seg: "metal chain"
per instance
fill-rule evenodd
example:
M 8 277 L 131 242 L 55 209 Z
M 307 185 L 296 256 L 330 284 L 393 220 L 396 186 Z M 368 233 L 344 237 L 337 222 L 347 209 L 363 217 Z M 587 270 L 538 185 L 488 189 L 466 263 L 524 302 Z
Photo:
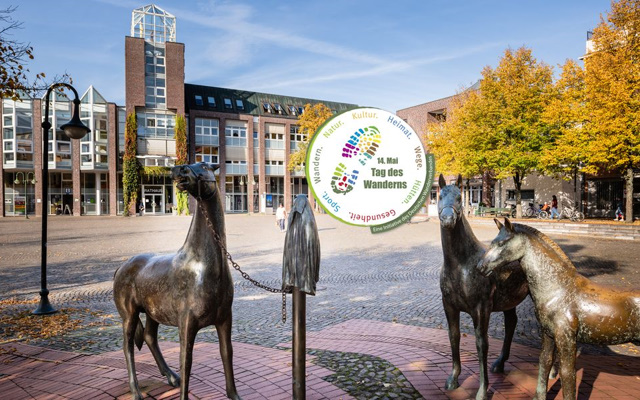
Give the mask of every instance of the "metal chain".
M 286 307 L 286 291 L 277 288 L 273 288 L 259 282 L 249 276 L 246 272 L 242 271 L 240 267 L 233 259 L 231 255 L 227 250 L 219 234 L 215 230 L 202 204 L 201 199 L 197 199 L 198 206 L 203 214 L 208 225 L 212 233 L 214 238 L 223 251 L 227 260 L 231 263 L 232 267 L 240 273 L 243 278 L 258 287 L 272 293 L 282 293 L 282 322 L 285 323 L 287 318 Z

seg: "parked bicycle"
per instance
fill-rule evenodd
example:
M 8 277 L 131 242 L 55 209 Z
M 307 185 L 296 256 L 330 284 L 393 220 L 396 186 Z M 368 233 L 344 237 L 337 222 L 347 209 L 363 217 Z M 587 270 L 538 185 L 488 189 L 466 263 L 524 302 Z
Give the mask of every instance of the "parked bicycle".
M 560 213 L 559 219 L 566 218 L 567 218 L 574 222 L 580 222 L 584 220 L 585 218 L 584 213 L 583 213 L 579 211 L 574 207 L 564 207 L 562 211 Z
M 534 203 L 529 203 L 529 207 L 524 210 L 523 211 L 523 216 L 528 217 L 535 217 L 540 219 L 544 219 L 548 218 L 549 214 L 547 211 L 541 209 L 542 205 L 541 204 L 536 207 L 535 208 Z

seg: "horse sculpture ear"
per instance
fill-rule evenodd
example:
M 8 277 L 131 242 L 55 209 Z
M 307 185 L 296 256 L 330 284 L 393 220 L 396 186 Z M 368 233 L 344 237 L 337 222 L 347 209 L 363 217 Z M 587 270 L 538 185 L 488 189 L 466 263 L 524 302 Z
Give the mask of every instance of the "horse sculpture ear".
M 505 217 L 505 224 L 504 224 L 507 230 L 507 231 L 511 232 L 515 231 L 514 230 L 513 226 L 509 219 Z
M 504 225 L 496 218 L 494 218 L 494 221 L 500 231 L 502 229 Z
M 462 188 L 462 186 L 463 182 L 461 174 L 459 174 L 457 180 L 457 185 L 461 190 Z
M 213 172 L 215 172 L 220 167 L 219 164 L 207 163 L 206 162 L 207 167 Z
M 442 174 L 440 174 L 439 179 L 439 184 L 440 188 L 444 188 L 446 186 L 446 182 Z

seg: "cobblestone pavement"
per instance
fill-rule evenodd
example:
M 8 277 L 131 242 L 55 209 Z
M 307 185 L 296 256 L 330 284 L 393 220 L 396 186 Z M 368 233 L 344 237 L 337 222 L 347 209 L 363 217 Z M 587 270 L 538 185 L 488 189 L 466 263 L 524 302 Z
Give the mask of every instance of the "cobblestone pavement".
M 367 229 L 344 225 L 326 215 L 317 215 L 317 221 L 323 250 L 318 295 L 307 297 L 307 326 L 310 336 L 349 321 L 360 320 L 391 322 L 418 327 L 436 328 L 446 339 L 446 321 L 442 307 L 439 283 L 442 254 L 437 220 L 405 225 L 387 233 L 372 235 Z M 102 354 L 121 351 L 121 332 L 120 321 L 112 301 L 112 277 L 118 266 L 132 255 L 146 252 L 167 253 L 177 250 L 183 242 L 192 218 L 163 216 L 130 218 L 96 217 L 52 217 L 49 223 L 48 279 L 52 304 L 82 319 L 83 328 L 61 336 L 30 341 L 30 345 L 91 354 Z M 0 300 L 12 297 L 34 298 L 39 290 L 40 262 L 40 219 L 2 218 L 0 222 Z M 623 241 L 584 237 L 551 235 L 583 273 L 597 282 L 630 289 L 640 289 L 640 241 Z M 282 250 L 285 235 L 279 232 L 272 216 L 227 215 L 227 246 L 236 261 L 253 277 L 272 286 L 280 286 Z M 235 282 L 234 316 L 232 338 L 236 342 L 276 349 L 291 339 L 291 321 L 281 322 L 281 297 L 254 287 L 236 272 L 232 272 Z M 338 353 L 317 353 L 330 369 L 353 368 L 358 365 L 374 365 L 370 374 L 400 374 L 400 370 L 377 363 L 374 354 L 355 356 L 348 349 L 337 349 L 318 345 L 317 349 L 338 351 Z M 517 308 L 519 320 L 514 341 L 525 346 L 539 347 L 539 333 L 531 301 L 527 300 Z M 638 364 L 638 352 L 632 344 L 603 348 L 583 346 L 582 354 L 620 354 L 631 357 L 634 366 Z M 497 233 L 495 226 L 475 223 L 471 225 L 479 239 L 488 243 Z M 492 315 L 489 335 L 500 340 L 504 335 L 502 313 Z M 162 327 L 159 336 L 162 341 L 178 342 L 176 328 Z M 199 332 L 198 342 L 214 342 L 218 340 L 212 327 Z M 334 381 L 355 397 L 369 398 L 350 386 L 353 382 L 341 382 L 339 373 Z M 474 334 L 471 319 L 463 313 L 460 329 L 471 338 Z M 2 313 L 31 310 L 35 304 L 6 306 Z M 412 392 L 401 379 L 396 379 L 397 385 L 390 390 Z M 444 343 L 441 354 L 449 354 L 448 344 Z M 492 350 L 499 350 L 493 341 Z
M 323 250 L 318 296 L 308 296 L 308 330 L 318 330 L 353 318 L 396 322 L 413 325 L 446 329 L 438 281 L 442 258 L 438 220 L 407 225 L 387 233 L 373 235 L 366 229 L 342 224 L 326 215 L 317 215 L 317 222 Z M 167 253 L 177 250 L 183 243 L 191 218 L 165 216 L 125 218 L 101 217 L 54 217 L 50 219 L 48 279 L 52 302 L 58 307 L 88 308 L 113 316 L 114 325 L 101 326 L 101 332 L 81 331 L 65 336 L 64 341 L 52 339 L 49 345 L 65 350 L 85 347 L 83 351 L 102 352 L 120 348 L 119 320 L 112 301 L 112 277 L 117 267 L 130 256 L 145 252 Z M 640 289 L 640 242 L 564 236 L 552 236 L 576 264 L 580 271 L 595 281 L 620 287 Z M 279 286 L 284 235 L 275 228 L 273 217 L 258 215 L 227 215 L 227 244 L 236 261 L 253 277 L 272 286 Z M 40 219 L 3 218 L 0 224 L 0 299 L 27 294 L 31 297 L 39 291 Z M 247 343 L 273 346 L 290 338 L 290 322 L 283 324 L 280 319 L 281 297 L 255 288 L 233 271 L 236 289 L 234 305 L 233 339 Z M 530 299 L 518 307 L 517 343 L 538 345 L 539 334 Z M 498 230 L 485 224 L 472 224 L 479 239 L 489 243 Z M 499 338 L 503 335 L 502 313 L 495 313 L 491 319 L 490 335 Z M 461 324 L 463 332 L 473 333 L 471 319 L 464 314 Z M 161 336 L 170 340 L 177 340 L 175 329 L 161 329 Z M 199 338 L 217 340 L 211 328 Z M 95 343 L 88 346 L 83 343 L 88 334 Z

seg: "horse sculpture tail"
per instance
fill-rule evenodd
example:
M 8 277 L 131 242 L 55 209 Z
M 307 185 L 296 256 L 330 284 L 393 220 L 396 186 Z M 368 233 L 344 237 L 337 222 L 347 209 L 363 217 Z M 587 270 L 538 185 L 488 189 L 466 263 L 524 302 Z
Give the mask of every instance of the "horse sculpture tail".
M 139 351 L 140 351 L 144 341 L 144 332 L 145 328 L 138 315 L 138 320 L 134 337 L 134 342 Z

